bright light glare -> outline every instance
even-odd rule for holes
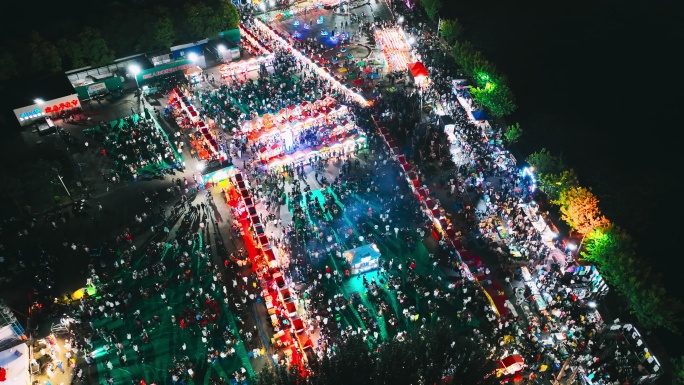
[[[416,42],[414,37],[412,35],[410,38],[409,36],[408,43],[410,45],[416,44],[414,43]]]
[[[265,3],[264,2],[260,2],[262,3],[259,3],[259,8],[263,11],[265,11],[266,7]]]
[[[226,49],[227,48],[223,45],[218,45],[217,48],[220,53],[223,53]]]
[[[270,0],[269,3],[270,7],[275,7],[276,3],[275,0]]]
[[[571,243],[570,242],[567,246],[567,249],[572,251],[576,250],[577,246],[575,244]]]
[[[206,167],[204,163],[198,163],[197,167],[198,171],[203,171],[205,168]]]
[[[129,64],[128,70],[131,74],[135,76],[141,72],[141,67],[135,64],[131,64],[130,66]]]
[[[399,16],[397,20],[398,23],[401,24],[404,22],[404,18],[403,16]]]
[[[588,302],[588,306],[591,308],[596,308],[597,304],[595,303],[597,302],[592,301]]]
[[[46,102],[41,98],[36,98],[35,100],[34,98],[34,103],[37,104],[43,104]]]
[[[196,62],[198,59],[198,55],[196,53],[192,52],[188,54],[188,59],[193,62]]]

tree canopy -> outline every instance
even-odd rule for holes
[[[440,27],[439,31],[441,36],[443,37],[447,44],[451,45],[455,43],[460,36],[462,32],[463,28],[458,19],[446,19],[441,21]]]
[[[188,2],[176,0],[169,2],[135,2],[127,5],[116,1],[106,1],[96,4],[98,11],[93,16],[76,21],[74,17],[58,18],[50,27],[27,32],[23,37],[15,35],[0,42],[0,81],[21,77],[53,74],[69,69],[104,65],[112,62],[115,58],[141,53],[166,49],[176,44],[218,37],[220,32],[237,28],[239,24],[239,10],[231,2],[218,0],[195,0]]]
[[[684,308],[680,300],[668,295],[661,283],[660,276],[652,271],[651,267],[635,254],[635,250],[631,237],[615,225],[611,225],[596,229],[586,236],[586,246],[582,256],[585,260],[596,265],[604,278],[628,302],[630,313],[636,317],[640,325],[649,329],[661,327],[676,333],[679,332],[677,324],[681,322],[681,315]]]
[[[589,189],[582,187],[573,187],[561,191],[557,200],[551,201],[560,207],[561,217],[573,230],[583,235],[587,235],[594,230],[600,228],[607,226],[609,222],[605,216],[601,213],[598,207],[599,200]]]
[[[438,16],[439,12],[443,5],[441,1],[442,0],[421,0],[421,3],[426,13],[430,20],[434,20]]]

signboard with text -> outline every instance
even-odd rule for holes
[[[148,69],[142,71],[137,75],[137,79],[139,83],[151,80],[157,77],[168,75],[180,71],[182,71],[196,65],[189,60],[179,60],[172,62],[168,63]]]
[[[54,117],[65,111],[69,111],[81,107],[77,94],[71,95],[55,99],[39,104],[35,104],[13,110],[16,117],[20,124],[23,126],[30,124],[36,119],[44,116],[49,117]]]

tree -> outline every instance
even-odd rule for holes
[[[19,72],[17,71],[18,65],[17,61],[15,60],[14,55],[1,46],[0,49],[0,81],[3,81],[19,75]]]
[[[172,46],[175,38],[175,31],[170,11],[167,7],[161,6],[157,6],[154,11],[155,21],[154,19],[152,33],[153,37],[151,43],[154,49],[162,49]]]
[[[671,359],[671,361],[674,367],[674,383],[678,385],[684,385],[684,356],[682,356],[675,358]]]
[[[545,192],[548,197],[551,201],[559,199],[561,191],[562,191],[578,187],[579,183],[576,175],[574,169],[566,170],[558,174],[543,174],[538,176],[538,185],[541,190]]]
[[[254,385],[271,385],[275,384],[282,385],[304,385],[308,382],[306,377],[303,377],[301,373],[296,366],[287,367],[283,365],[278,365],[274,368],[268,367],[259,373],[254,380]]]
[[[452,52],[457,63],[468,77],[474,77],[474,73],[481,71],[485,72],[493,70],[493,65],[486,60],[481,52],[477,50],[471,42],[467,41],[462,42],[456,41],[452,47]]]
[[[98,30],[86,25],[77,36],[76,44],[79,46],[86,64],[92,66],[102,66],[110,63],[115,59],[114,52],[108,47],[107,43]]]
[[[586,251],[581,253],[582,257],[588,262],[595,264],[608,284],[618,292],[628,302],[630,313],[636,317],[640,325],[649,329],[661,327],[678,334],[678,325],[681,321],[681,315],[684,308],[680,300],[669,296],[664,288],[660,283],[662,281],[660,276],[652,272],[652,268],[636,255],[631,237],[614,224],[593,230],[586,238]]]
[[[186,20],[187,24],[186,26],[191,38],[199,40],[201,39],[217,37],[222,30],[224,23],[224,15],[220,12],[218,12],[209,6],[201,2],[195,2],[193,3],[187,3],[185,6]]]
[[[522,128],[520,127],[519,123],[515,123],[506,127],[503,134],[507,144],[510,145],[518,141],[521,136],[522,136],[523,132]]]
[[[600,212],[598,206],[599,200],[589,189],[581,187],[575,187],[561,191],[557,200],[553,200],[552,203],[560,206],[561,218],[575,231],[585,236],[595,229],[607,226],[609,223],[608,219]]]
[[[54,43],[44,39],[37,31],[31,31],[29,35],[28,45],[27,43],[30,73],[33,74],[54,74],[62,71],[62,60],[59,54],[59,51]]]
[[[546,148],[542,148],[542,149],[529,155],[526,160],[526,161],[534,170],[538,175],[557,174],[561,172],[565,167],[565,165],[562,156],[556,156],[550,153]]]
[[[501,117],[512,114],[517,109],[512,92],[505,84],[488,83],[484,88],[471,88],[471,93],[476,103],[489,110],[491,114],[497,117]]]
[[[429,19],[434,21],[443,5],[441,1],[442,0],[421,0],[422,5]]]
[[[439,33],[445,40],[449,46],[455,43],[461,35],[463,29],[461,23],[456,19],[446,19],[441,21]]]
[[[225,29],[229,30],[238,28],[240,19],[239,18],[239,13],[237,7],[230,2],[229,1],[225,1],[222,6],[223,12],[224,21]]]
[[[5,174],[0,177],[3,181],[4,188],[1,190],[2,194],[9,198],[9,199],[13,204],[17,213],[17,214],[21,215],[23,212],[23,206],[29,203],[25,200],[25,196],[26,190],[24,181],[21,179],[11,175]]]
[[[77,68],[88,66],[99,66],[111,63],[115,59],[114,54],[108,47],[107,43],[101,35],[100,31],[87,26],[79,32],[73,41],[68,39],[61,39],[58,43],[66,58],[68,58],[72,67]]]

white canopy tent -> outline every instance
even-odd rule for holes
[[[27,344],[22,342],[17,345],[0,352],[0,368],[4,368],[5,372],[6,380],[2,382],[2,385],[25,385],[30,384],[30,376],[29,367],[30,361],[29,352],[29,348]]]

